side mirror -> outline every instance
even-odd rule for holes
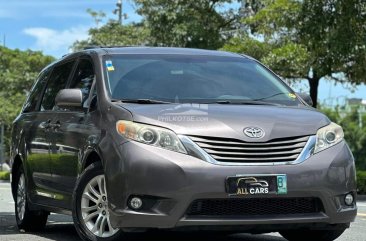
[[[81,90],[79,89],[63,89],[59,91],[55,99],[55,104],[59,107],[82,107],[83,96]]]
[[[310,106],[313,106],[313,102],[311,96],[305,93],[297,93],[298,97],[299,97],[306,103]]]

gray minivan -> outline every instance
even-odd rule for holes
[[[312,107],[310,97],[296,93],[275,74],[257,61],[247,56],[225,52],[193,49],[136,47],[101,47],[89,49],[68,55],[46,67],[40,74],[13,126],[11,154],[12,160],[12,190],[15,202],[16,219],[19,228],[29,231],[42,229],[46,224],[48,215],[52,212],[72,215],[77,232],[85,240],[118,240],[127,232],[139,232],[151,229],[190,230],[260,233],[279,231],[289,241],[313,240],[328,241],[337,239],[354,220],[357,212],[355,169],[354,158],[344,139],[343,129]]]

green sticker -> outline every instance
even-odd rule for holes
[[[287,194],[287,179],[286,175],[279,175],[281,176],[277,176],[277,193],[280,194]]]

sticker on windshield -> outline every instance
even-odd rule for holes
[[[107,70],[110,71],[114,71],[115,70],[113,64],[111,60],[108,60],[104,63],[106,63]]]
[[[296,95],[292,93],[289,93],[288,96],[293,99],[296,99]]]

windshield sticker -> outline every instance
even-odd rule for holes
[[[289,93],[288,96],[293,99],[296,99],[296,95],[292,93]]]
[[[108,71],[114,71],[115,70],[113,64],[111,60],[107,60],[106,62],[106,66]]]
[[[174,75],[183,75],[184,74],[183,70],[171,70],[171,74]]]

